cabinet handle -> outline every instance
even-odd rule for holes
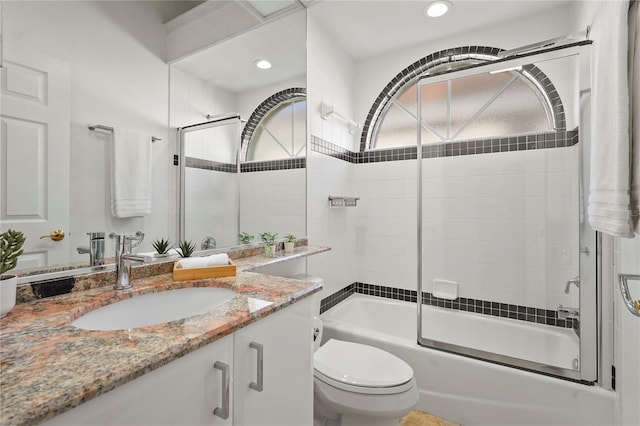
[[[250,388],[258,392],[262,392],[263,388],[263,345],[259,343],[255,342],[250,342],[250,348],[257,350],[257,382],[251,382],[249,385]]]
[[[213,412],[213,414],[225,420],[229,417],[230,389],[230,367],[226,364],[219,361],[214,362],[214,369],[219,369],[222,373],[222,407],[216,407]]]

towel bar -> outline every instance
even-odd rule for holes
[[[98,124],[96,125],[88,125],[88,129],[92,131],[97,131],[99,130],[107,132],[113,132],[113,127]],[[163,140],[160,138],[158,138],[154,136],[151,137],[153,143]]]
[[[620,291],[626,306],[631,313],[636,316],[640,317],[640,299],[634,301],[631,296],[631,294],[628,287],[627,280],[640,280],[640,275],[634,274],[618,274]]]

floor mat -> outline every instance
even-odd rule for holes
[[[459,424],[451,422],[441,418],[422,411],[414,410],[401,419],[400,426],[460,426]]]

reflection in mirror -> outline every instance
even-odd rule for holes
[[[181,1],[148,2],[74,1],[2,1],[2,144],[0,217],[2,230],[9,228],[23,230],[27,238],[17,269],[67,269],[89,264],[89,253],[77,249],[91,245],[88,233],[105,233],[132,234],[141,230],[147,236],[138,250],[152,251],[151,243],[155,238],[173,237],[175,220],[171,218],[173,199],[170,189],[177,169],[170,163],[174,149],[169,140],[167,123],[168,103],[165,23],[201,2]],[[111,164],[113,133],[89,131],[90,123],[132,130],[148,137],[154,136],[163,140],[152,145],[151,213],[140,217],[116,218],[111,214]],[[105,237],[105,257],[113,257],[115,252],[113,240]],[[66,237],[59,241],[44,237],[61,228]]]
[[[171,111],[170,126],[179,128],[182,139],[188,129],[198,129],[197,135],[202,138],[202,146],[212,147],[199,153],[186,154],[180,166],[185,168],[180,185],[184,199],[180,207],[178,228],[185,230],[179,236],[200,245],[204,238],[215,239],[218,249],[238,244],[238,234],[244,232],[254,235],[257,242],[261,233],[293,234],[299,238],[306,235],[306,57],[306,15],[303,10],[270,22],[266,25],[173,63],[170,71]],[[241,118],[242,134],[228,139],[230,129],[237,129],[226,120],[220,121],[215,117],[226,116],[236,112]],[[272,65],[269,69],[257,68],[256,61],[268,59]],[[225,136],[201,133],[201,129],[225,131]],[[230,158],[228,148],[241,139]],[[237,160],[237,172],[231,172]],[[238,192],[231,191],[232,186],[238,188]]]

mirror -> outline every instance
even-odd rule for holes
[[[192,241],[200,249],[237,245],[240,232],[252,234],[257,242],[262,232],[277,233],[281,238],[290,233],[299,238],[306,235],[306,60],[306,12],[299,11],[173,63],[170,72],[171,109],[170,126],[177,128],[181,152],[181,180],[179,186],[181,201],[179,228],[180,240]],[[271,67],[263,70],[257,67],[258,60],[270,60]]]
[[[136,252],[153,252],[152,240],[163,238],[177,241],[176,185],[179,170],[172,161],[177,149],[173,131],[175,127],[207,120],[204,116],[224,109],[218,97],[198,115],[192,109],[182,121],[174,114],[181,96],[191,102],[200,96],[205,99],[205,92],[180,93],[167,91],[167,81],[178,73],[177,65],[168,66],[167,23],[205,1],[122,2],[101,1],[2,1],[2,44],[0,186],[0,230],[11,228],[25,231],[27,240],[16,271],[26,274],[73,269],[88,266],[89,255],[77,250],[90,244],[88,233],[105,232],[105,257],[112,257],[116,249],[108,233],[134,234],[139,230],[146,235]],[[138,217],[115,218],[111,212],[111,165],[113,134],[109,131],[89,131],[90,124],[129,130],[160,139],[151,146],[150,212]],[[272,89],[266,83],[257,81],[253,91],[218,85],[238,97],[237,106],[231,109],[246,117],[261,102],[259,88]],[[305,30],[288,35],[303,48],[295,53],[305,65]],[[224,35],[212,28],[218,38],[229,40],[219,45],[232,45],[234,32]],[[304,87],[305,72],[303,68],[292,75],[284,74],[282,79],[300,78]],[[59,228],[65,232],[65,238],[57,242],[47,236]],[[233,70],[234,57],[224,53],[224,63]],[[282,54],[294,56],[287,40]],[[298,15],[304,30],[305,15]],[[260,229],[268,230],[270,225],[260,225]],[[267,21],[266,28],[278,21]],[[231,81],[223,75],[222,82]]]

